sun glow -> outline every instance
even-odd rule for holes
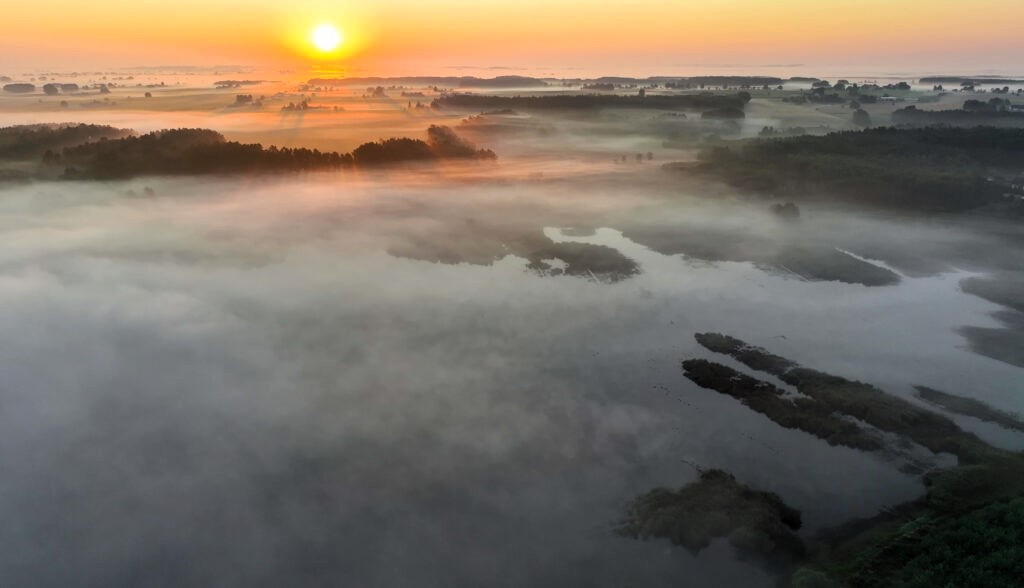
[[[334,51],[343,43],[343,36],[340,30],[334,26],[329,24],[321,24],[314,28],[311,35],[311,40],[316,48],[325,53]]]

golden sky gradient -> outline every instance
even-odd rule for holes
[[[1013,67],[1024,52],[1024,0],[721,0],[713,2],[689,0],[432,0],[428,1],[222,0],[35,0],[6,3],[0,23],[0,68],[169,65],[340,63],[349,67],[378,69],[382,73],[417,73],[444,65],[600,66],[619,71],[640,60],[653,66],[673,67],[682,64],[855,64],[906,65],[973,70]],[[343,30],[347,42],[336,55],[317,55],[309,39],[310,30],[325,21]]]

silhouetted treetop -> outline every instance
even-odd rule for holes
[[[477,149],[473,144],[458,136],[450,127],[433,125],[427,131],[428,141],[406,138],[393,138],[362,144],[352,154],[356,165],[372,166],[398,162],[421,161],[436,159],[496,159],[494,152],[486,149]]]
[[[425,161],[454,158],[465,159],[496,159],[491,150],[478,149],[446,126],[431,126],[427,131],[427,139],[393,138],[363,144],[351,153],[323,152],[316,149],[264,147],[259,144],[245,144],[229,141],[220,133],[207,129],[170,129],[137,136],[124,136],[127,132],[118,129],[81,125],[76,127],[56,128],[17,127],[0,130],[0,158],[43,156],[44,165],[64,167],[66,178],[111,179],[150,175],[224,174],[332,169],[362,165],[373,166],[414,161]]]
[[[40,157],[48,150],[57,152],[64,148],[100,140],[123,137],[131,133],[127,130],[103,125],[82,124],[74,125],[41,125],[25,125],[0,128],[0,159],[32,159]]]
[[[992,126],[1020,128],[1024,126],[1024,112],[1008,110],[1008,106],[1002,103],[986,102],[975,100],[968,100],[962,109],[934,110],[922,110],[912,106],[897,110],[892,115],[893,124],[901,126],[929,126],[940,125],[965,127],[980,126]],[[996,98],[992,100],[1002,100]]]
[[[459,136],[448,126],[431,125],[427,131],[428,143],[436,155],[445,158],[466,158],[495,159],[496,156],[493,151],[484,149],[477,149],[475,145]]]
[[[1018,172],[1024,165],[1024,130],[986,127],[966,128],[933,127],[918,129],[877,128],[824,135],[750,140],[707,149],[700,154],[701,163],[696,169],[743,189],[767,194],[785,194],[793,198],[817,194],[827,194],[865,204],[928,210],[966,210],[999,201],[1008,189],[1008,182],[998,179]]]
[[[3,86],[3,91],[9,93],[30,93],[35,91],[36,87],[34,84],[28,83],[11,83]]]
[[[852,116],[852,121],[854,125],[863,128],[871,127],[871,118],[868,112],[858,107],[854,112]]]
[[[172,129],[109,141],[102,141],[64,149],[61,163],[67,166],[67,177],[107,179],[147,175],[175,175],[323,169],[341,167],[351,163],[351,156],[300,148],[264,148],[259,144],[244,144],[228,141],[219,133],[206,129]]]

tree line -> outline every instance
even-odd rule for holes
[[[642,108],[672,110],[702,110],[733,111],[743,109],[750,99],[750,94],[745,92],[723,95],[709,93],[677,95],[646,95],[640,94],[626,95],[604,94],[517,96],[502,96],[467,94],[448,94],[435,99],[430,106],[436,108],[452,108],[488,110],[505,109],[585,109],[608,108]]]
[[[41,157],[44,165],[52,169],[64,167],[63,177],[85,179],[112,179],[146,175],[222,174],[314,170],[377,166],[403,162],[457,159],[493,160],[497,157],[492,150],[478,148],[458,135],[450,127],[434,125],[427,129],[427,139],[391,138],[362,144],[350,153],[324,152],[317,149],[266,147],[260,144],[245,144],[228,140],[214,130],[181,128],[127,136],[131,131],[95,125],[58,126],[38,125],[0,129],[0,158],[12,160]]]
[[[701,153],[696,171],[717,178],[737,187],[755,192],[798,197],[817,194],[825,194],[857,203],[920,210],[952,211],[973,209],[1001,199],[1008,186],[997,178],[1024,168],[1024,131],[989,127],[962,128],[930,127],[917,129],[877,128],[815,136],[756,139],[708,148]]]

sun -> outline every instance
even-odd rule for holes
[[[333,51],[341,45],[343,38],[341,31],[333,25],[327,24],[321,24],[314,28],[311,34],[311,39],[316,48],[325,53]]]

